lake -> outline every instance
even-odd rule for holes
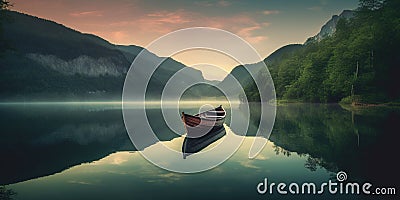
[[[250,109],[254,114],[250,119],[250,127],[245,137],[229,128],[229,119],[225,124],[226,136],[244,137],[244,142],[233,156],[217,167],[207,171],[193,174],[174,173],[155,166],[142,157],[132,144],[125,129],[120,104],[14,104],[0,105],[1,128],[0,155],[2,159],[0,171],[0,184],[17,193],[13,198],[18,199],[151,199],[159,198],[178,199],[289,199],[336,198],[361,199],[362,195],[331,195],[327,192],[321,195],[283,195],[276,192],[261,195],[257,191],[257,185],[267,177],[269,182],[282,183],[297,183],[312,182],[319,185],[330,180],[337,182],[336,173],[340,171],[346,172],[348,181],[363,183],[369,182],[376,186],[395,186],[398,169],[392,161],[397,158],[398,149],[397,138],[400,113],[398,109],[380,107],[350,111],[336,104],[290,104],[278,106],[274,127],[266,145],[260,154],[254,159],[248,159],[248,153],[260,120],[257,114],[258,104],[251,105]],[[156,107],[147,110],[151,125],[162,143],[179,149],[184,138],[170,131],[160,116],[160,110]],[[198,107],[189,107],[182,109],[193,113]]]

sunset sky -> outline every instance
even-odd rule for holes
[[[303,43],[309,37],[318,33],[322,25],[335,14],[340,14],[342,10],[357,8],[358,0],[305,0],[301,1],[295,0],[231,1],[173,0],[163,1],[141,0],[51,0],[12,0],[14,10],[54,21],[82,32],[95,34],[115,44],[132,44],[144,47],[157,38],[169,32],[185,28],[203,26],[223,29],[238,35],[253,45],[263,58],[267,56],[279,47],[292,43]],[[238,64],[230,58],[214,52],[196,50],[183,53],[174,56],[175,59],[184,63],[189,66],[199,63],[209,63],[221,67],[228,72]],[[204,75],[209,79],[221,79],[224,75],[214,75],[198,64],[195,68],[202,69]]]

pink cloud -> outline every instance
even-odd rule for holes
[[[242,37],[248,42],[253,44],[258,43],[267,39],[267,37],[266,36],[254,35],[253,32],[262,28],[261,26],[257,25],[255,26],[247,27],[240,30],[237,34]]]
[[[125,31],[113,31],[112,33],[111,31],[111,36],[114,40],[119,41],[123,41],[129,38],[129,34]]]
[[[262,33],[265,28],[271,24],[267,22],[259,22],[253,18],[248,15],[239,14],[232,17],[207,17],[200,19],[203,23],[202,26],[207,26],[227,30],[238,35],[250,43],[254,44],[258,43],[267,39],[268,38],[264,35]]]
[[[99,17],[103,16],[102,12],[100,11],[86,11],[82,12],[77,12],[71,13],[68,15],[75,17],[85,17],[90,16],[95,17]]]
[[[120,44],[133,44],[145,46],[155,39],[170,32],[184,28],[195,27],[212,27],[227,30],[240,36],[251,43],[257,43],[266,39],[263,33],[269,24],[265,21],[261,21],[259,17],[262,13],[233,13],[229,15],[205,15],[204,13],[186,9],[170,10],[152,8],[150,10],[142,9],[138,3],[132,3],[122,6],[111,3],[103,4],[99,4],[93,9],[86,9],[94,4],[85,2],[78,10],[72,7],[64,10],[64,13],[55,12],[50,14],[59,17],[54,20],[83,32],[95,34],[113,43]],[[219,7],[230,6],[231,2],[222,0],[220,1],[200,1],[193,3],[197,5]],[[53,0],[51,4],[58,8],[71,6],[68,4],[56,5]]]
[[[102,26],[97,26],[85,27],[87,31],[97,34],[113,43],[126,44],[132,43],[138,45],[145,46],[155,39],[170,32],[184,28],[201,26],[217,28],[227,30],[241,37],[252,44],[257,44],[268,39],[263,33],[266,27],[270,24],[265,21],[260,22],[255,18],[247,14],[238,14],[231,16],[208,16],[193,12],[189,12],[182,9],[173,12],[169,12],[165,10],[156,11],[148,13],[144,13],[139,16],[131,16],[129,20],[126,19],[119,21],[116,17]]]
[[[190,22],[191,20],[188,19],[186,11],[181,10],[179,10],[175,12],[161,11],[156,12],[152,13],[146,15],[151,18],[147,19],[149,20],[152,20],[156,22],[162,23],[179,24]]]

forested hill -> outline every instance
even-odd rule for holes
[[[278,99],[293,99],[310,102],[338,102],[344,98],[349,101],[353,100],[363,102],[374,103],[400,101],[400,57],[398,51],[400,43],[400,1],[394,0],[379,1],[375,0],[361,0],[353,18],[338,20],[334,34],[319,41],[309,42],[287,55],[272,63],[268,63],[271,74],[273,78]],[[255,101],[259,100],[257,90],[253,84],[245,85],[249,100]],[[352,91],[354,95],[351,100]]]
[[[132,61],[143,49],[142,47],[114,45],[99,37],[94,35],[82,33],[55,22],[21,13],[0,9],[0,101],[41,101],[120,100],[126,74]],[[178,71],[187,66],[170,58],[165,59],[152,54],[148,58],[150,63],[162,62],[151,78],[147,90],[147,98],[158,99],[166,82]],[[188,68],[185,81],[190,80],[204,81],[201,71],[192,68]],[[196,97],[201,96],[199,91],[195,91]]]

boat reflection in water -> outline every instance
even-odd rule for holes
[[[216,131],[217,132],[212,132],[206,135],[199,138],[193,138],[185,137],[184,141],[182,145],[182,150],[184,160],[187,156],[196,153],[200,151],[208,146],[218,140],[225,135],[226,135],[225,127],[221,127],[223,128]]]
[[[194,115],[184,114],[186,113],[182,112],[182,120],[186,128],[187,134],[182,145],[182,151],[184,159],[191,154],[196,153],[200,151],[216,141],[222,137],[226,134],[223,124],[225,120],[226,113],[222,106],[220,106],[210,110]]]

